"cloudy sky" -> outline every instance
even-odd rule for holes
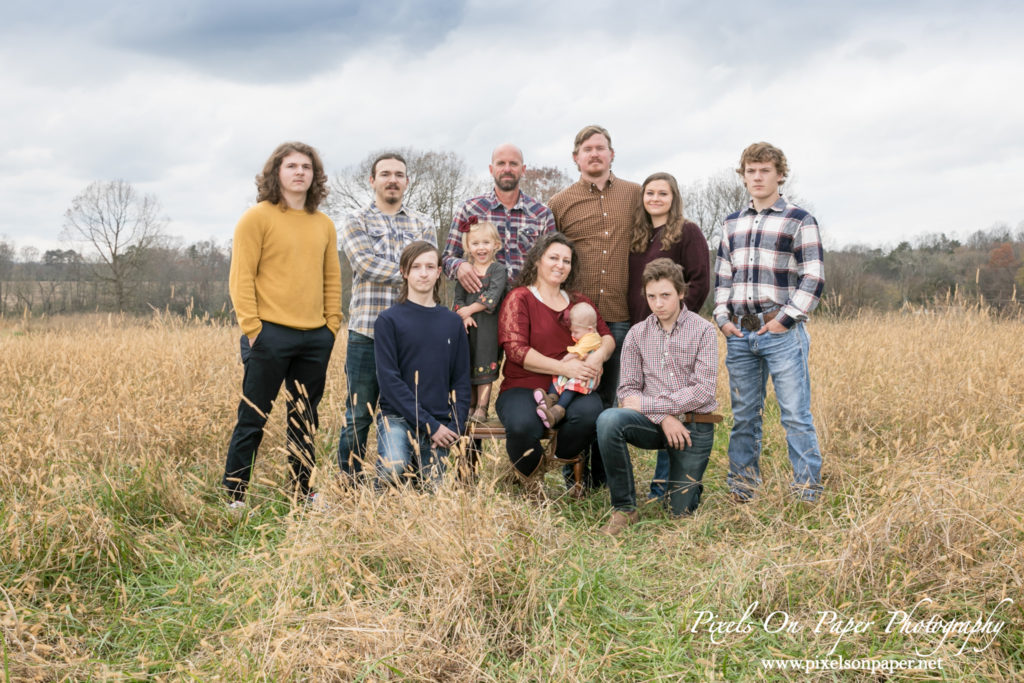
[[[372,150],[393,146],[457,151],[483,177],[491,148],[509,139],[524,148],[527,165],[555,165],[571,171],[572,137],[584,124],[599,123],[612,131],[617,175],[636,180],[665,169],[687,184],[731,167],[746,144],[761,139],[778,144],[789,156],[797,193],[812,204],[829,247],[858,243],[881,246],[928,232],[962,235],[1003,222],[1014,228],[1024,220],[1024,192],[1016,181],[1024,177],[1024,40],[1024,3],[1006,1],[856,2],[563,1],[407,0],[376,2],[345,0],[163,0],[67,0],[60,2],[7,4],[0,28],[0,237],[42,249],[61,247],[63,216],[73,197],[94,180],[123,179],[156,196],[170,221],[168,231],[184,241],[229,240],[237,217],[254,199],[253,177],[277,142],[296,138],[318,147],[331,173],[357,162]]]

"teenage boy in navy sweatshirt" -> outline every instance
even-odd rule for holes
[[[439,484],[444,473],[447,451],[460,439],[468,415],[470,399],[470,366],[468,340],[460,317],[439,303],[440,255],[436,247],[426,241],[417,241],[404,248],[400,258],[400,269],[403,282],[397,302],[378,317],[374,326],[374,351],[380,399],[377,421],[379,458],[377,467],[380,484],[399,484],[418,469],[421,482],[432,488]]]

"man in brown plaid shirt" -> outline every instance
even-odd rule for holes
[[[634,212],[641,199],[641,185],[615,177],[611,170],[614,155],[609,132],[603,127],[591,125],[580,130],[574,141],[573,159],[580,171],[580,180],[551,198],[549,207],[554,215],[557,229],[573,240],[580,259],[581,271],[578,281],[582,293],[593,301],[612,332],[616,345],[615,351],[605,364],[598,392],[606,408],[614,404],[619,375],[620,349],[629,327],[630,317],[627,304],[629,245]],[[585,483],[588,488],[603,485],[606,479],[596,441]]]

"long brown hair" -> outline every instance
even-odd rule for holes
[[[642,184],[641,199],[636,208],[634,215],[630,251],[636,253],[642,253],[648,248],[655,229],[650,216],[643,204],[643,194],[648,184],[654,181],[661,180],[668,183],[672,196],[667,222],[663,231],[661,248],[664,252],[681,239],[684,221],[682,200],[676,179],[671,174],[664,172],[658,172],[647,177]]]
[[[570,274],[562,284],[562,288],[569,292],[575,291],[575,286],[580,266],[579,258],[573,242],[561,232],[553,231],[542,236],[529,251],[525,257],[524,264],[516,282],[516,286],[530,286],[536,283],[538,272],[538,263],[549,247],[555,244],[561,244],[570,248],[571,256]]]
[[[278,146],[266,162],[261,173],[256,176],[257,194],[257,202],[266,201],[287,208],[284,202],[280,184],[280,167],[284,158],[293,153],[300,153],[310,158],[313,166],[313,179],[305,198],[304,208],[307,213],[314,213],[328,193],[327,177],[321,160],[315,148],[300,142],[285,142]]]
[[[414,261],[421,255],[432,251],[437,258],[439,269],[440,267],[440,253],[437,247],[423,240],[418,240],[409,244],[401,253],[399,266],[403,281],[396,302],[403,303],[408,300],[408,274]],[[433,297],[435,304],[441,304],[440,292],[441,280],[440,274],[433,287]]]

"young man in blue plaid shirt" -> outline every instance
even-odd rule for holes
[[[727,339],[727,364],[734,421],[728,452],[730,464],[727,481],[736,502],[750,501],[761,482],[759,463],[761,447],[763,407],[768,376],[772,378],[794,474],[792,490],[799,499],[813,503],[821,496],[821,453],[810,408],[809,339],[804,323],[817,305],[824,285],[823,254],[818,225],[811,213],[787,201],[779,192],[789,170],[782,150],[761,141],[743,150],[738,170],[751,197],[750,205],[726,218],[717,258],[714,319]]]
[[[422,240],[437,247],[436,228],[427,217],[403,206],[403,197],[409,183],[405,160],[398,153],[385,153],[376,159],[371,168],[370,184],[376,196],[369,206],[350,215],[338,238],[353,270],[353,286],[350,307],[345,367],[347,390],[344,425],[339,438],[338,451],[339,468],[347,475],[358,476],[362,472],[370,427],[379,397],[379,388],[375,368],[374,325],[379,315],[395,303],[403,280],[399,267],[401,252],[412,242]]]

